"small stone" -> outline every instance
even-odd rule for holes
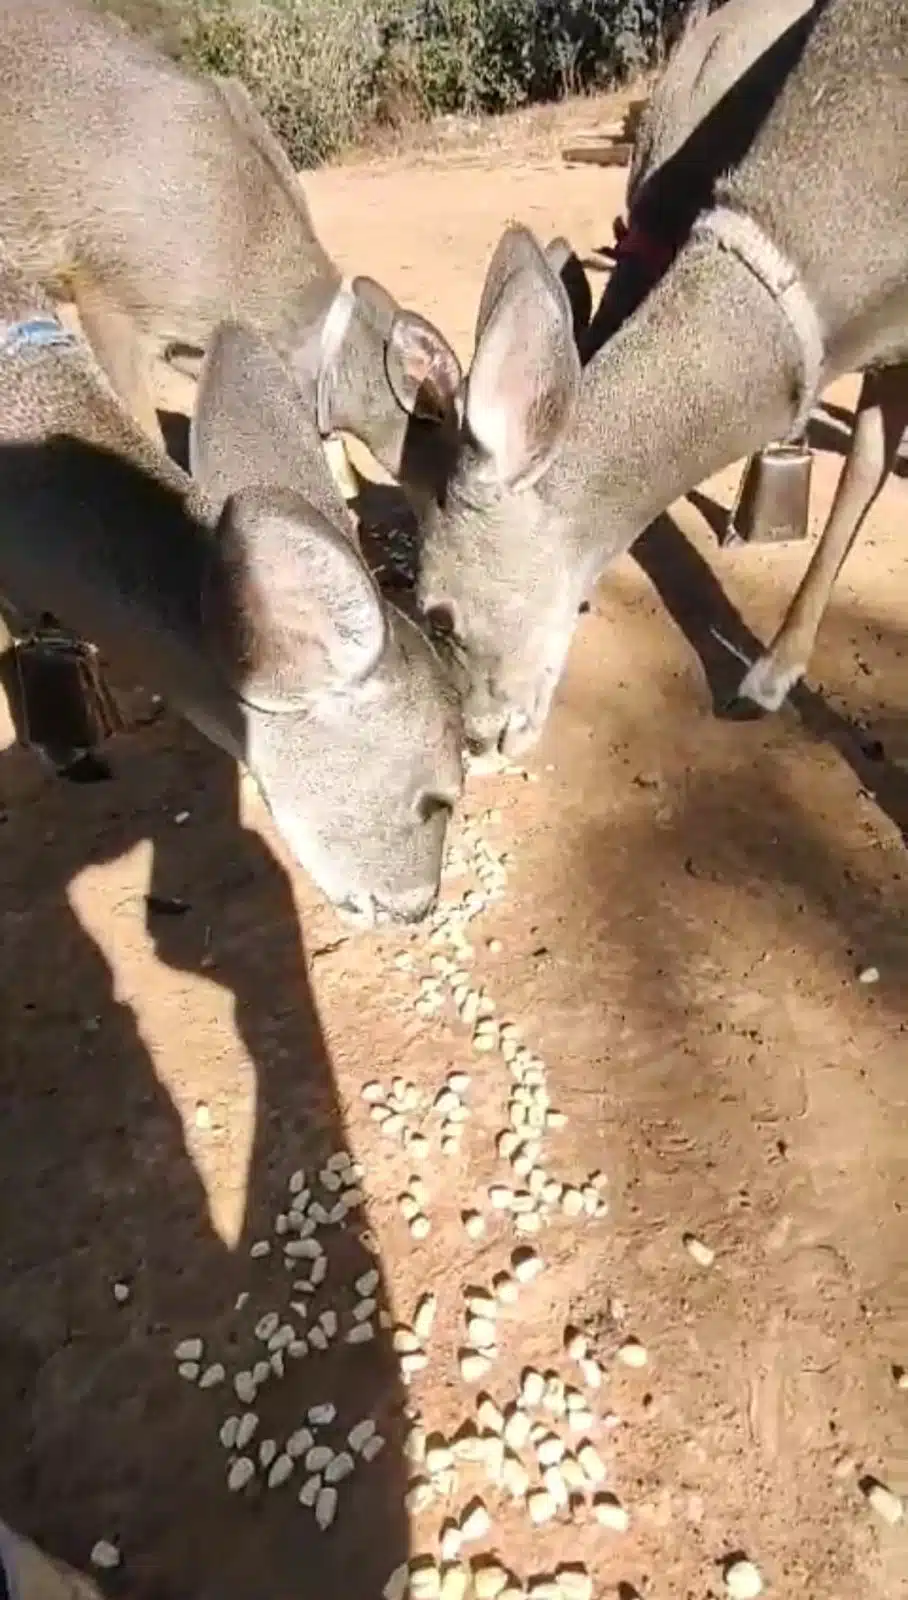
[[[554,1434],[546,1434],[538,1443],[536,1447],[536,1455],[541,1468],[545,1468],[549,1466],[558,1465],[561,1461],[565,1453],[565,1446],[563,1441]]]
[[[299,1503],[309,1508],[314,1507],[322,1484],[321,1476],[316,1474],[307,1478],[300,1489],[298,1497]]]
[[[361,1451],[362,1459],[368,1464],[375,1460],[385,1447],[386,1442],[384,1437],[378,1433],[374,1433],[366,1442]]]
[[[543,1269],[543,1262],[537,1252],[530,1246],[522,1246],[513,1252],[511,1260],[512,1275],[521,1283],[528,1283],[534,1280]]]
[[[113,1296],[117,1304],[125,1304],[130,1298],[131,1293],[130,1286],[121,1280],[113,1283],[112,1290]]]
[[[460,1553],[462,1542],[462,1537],[460,1529],[457,1523],[450,1518],[443,1523],[439,1537],[439,1553],[443,1563],[456,1561]]]
[[[591,1485],[601,1483],[606,1478],[606,1469],[602,1460],[592,1444],[584,1441],[576,1451],[576,1457]]]
[[[535,1525],[541,1525],[553,1519],[557,1512],[557,1505],[548,1490],[536,1488],[529,1493],[526,1500],[527,1511],[531,1521]]]
[[[871,1507],[887,1524],[895,1525],[902,1521],[904,1514],[904,1504],[900,1497],[878,1480],[870,1480],[865,1489],[866,1500]]]
[[[239,1420],[235,1440],[235,1447],[240,1453],[244,1451],[256,1433],[259,1423],[258,1415],[252,1411],[246,1411]]]
[[[900,1367],[895,1367],[893,1375],[897,1389],[904,1391],[908,1391],[908,1369]]]
[[[374,1324],[370,1321],[358,1323],[347,1332],[345,1339],[346,1345],[361,1345],[374,1340],[375,1336]]]
[[[287,1452],[294,1460],[303,1456],[314,1446],[314,1437],[310,1429],[306,1427],[301,1427],[293,1432],[287,1439],[285,1448]]]
[[[564,1186],[561,1197],[561,1205],[565,1215],[575,1218],[583,1214],[585,1208],[581,1190],[573,1186]]]
[[[112,1570],[120,1566],[121,1560],[121,1554],[119,1549],[113,1542],[103,1539],[99,1539],[92,1548],[90,1558],[91,1564],[101,1570]]]
[[[754,1600],[763,1592],[763,1584],[760,1572],[752,1562],[744,1558],[734,1558],[725,1565],[723,1576],[726,1588],[734,1600]]]
[[[442,1439],[440,1435],[434,1434],[427,1441],[425,1459],[426,1467],[432,1476],[448,1471],[454,1466],[454,1456],[446,1441]]]
[[[324,1474],[324,1482],[330,1484],[336,1484],[341,1482],[354,1471],[355,1463],[352,1455],[347,1451],[340,1451],[333,1458],[326,1468]]]
[[[597,1389],[602,1385],[602,1370],[598,1362],[593,1358],[585,1357],[578,1363],[583,1380],[587,1387]]]
[[[589,1354],[589,1342],[586,1336],[579,1330],[569,1326],[565,1331],[564,1340],[564,1345],[566,1353],[570,1358],[578,1362],[586,1358]]]
[[[495,1210],[506,1211],[512,1208],[514,1197],[513,1191],[510,1187],[500,1184],[493,1184],[489,1189],[488,1193],[490,1203]]]
[[[431,1334],[437,1310],[438,1301],[435,1292],[425,1292],[418,1300],[414,1311],[412,1323],[414,1333],[422,1340],[428,1339]]]
[[[434,1497],[435,1491],[433,1484],[423,1476],[417,1475],[410,1479],[404,1495],[404,1502],[407,1509],[414,1513],[418,1513],[426,1509],[431,1503]]]
[[[232,1452],[236,1446],[237,1437],[240,1423],[240,1418],[232,1414],[225,1419],[219,1431],[220,1442],[224,1449]]]
[[[440,1596],[440,1600],[465,1600],[470,1586],[470,1575],[465,1567],[459,1563],[453,1563],[446,1566],[442,1573]]]
[[[277,1455],[269,1472],[267,1480],[267,1488],[273,1489],[285,1483],[291,1477],[294,1467],[293,1458],[285,1452]]]
[[[275,1459],[278,1453],[276,1440],[270,1438],[262,1439],[259,1449],[259,1462],[262,1469],[267,1469]]]
[[[177,1361],[182,1363],[193,1362],[200,1362],[203,1352],[203,1342],[201,1338],[194,1337],[182,1340],[176,1345],[174,1353]]]
[[[474,1571],[474,1593],[477,1600],[496,1600],[508,1586],[509,1578],[505,1569],[495,1562],[490,1562],[479,1565]]]
[[[530,1407],[536,1407],[542,1403],[545,1392],[545,1380],[542,1374],[532,1368],[525,1368],[521,1376],[520,1394],[523,1404]]]
[[[869,966],[860,970],[858,974],[858,981],[862,984],[869,986],[878,983],[880,979],[880,973],[878,968],[874,966]]]
[[[255,1474],[255,1467],[253,1461],[248,1456],[240,1456],[233,1462],[228,1473],[227,1484],[229,1492],[234,1493],[241,1492],[252,1480]]]
[[[259,1259],[268,1256],[271,1252],[271,1245],[269,1240],[258,1240],[251,1245],[249,1254],[252,1259]]]
[[[409,1221],[409,1230],[412,1238],[416,1241],[422,1241],[428,1236],[431,1226],[429,1220],[423,1213],[419,1212]]]
[[[505,1416],[503,1434],[504,1441],[512,1450],[519,1451],[524,1447],[530,1435],[531,1423],[527,1413],[518,1406],[512,1406]]]
[[[606,1493],[597,1493],[593,1499],[593,1512],[596,1519],[601,1525],[615,1532],[626,1532],[629,1525],[629,1514],[613,1495]]]
[[[333,1522],[336,1515],[338,1500],[337,1490],[331,1486],[323,1486],[318,1493],[315,1504],[315,1516],[316,1522],[321,1531],[325,1531]]]
[[[499,1272],[493,1277],[492,1286],[497,1301],[502,1304],[511,1305],[516,1303],[519,1297],[519,1284],[508,1272]]]
[[[470,1316],[467,1320],[467,1333],[473,1347],[482,1350],[494,1349],[496,1343],[497,1331],[495,1322],[489,1318],[478,1316]]]
[[[715,1251],[696,1236],[690,1233],[685,1233],[682,1241],[687,1252],[698,1265],[706,1269],[712,1266],[715,1260]]]
[[[641,1369],[647,1365],[648,1357],[646,1349],[636,1339],[631,1339],[622,1344],[617,1352],[618,1359],[626,1366],[633,1369]]]
[[[177,1370],[179,1377],[185,1381],[194,1383],[198,1380],[200,1373],[200,1366],[198,1362],[194,1361],[186,1361],[179,1363]]]
[[[484,1218],[481,1213],[474,1209],[467,1209],[462,1214],[462,1220],[463,1226],[469,1238],[476,1240],[484,1235],[486,1226]]]
[[[199,1379],[199,1389],[208,1389],[219,1385],[225,1381],[226,1373],[223,1363],[217,1362],[208,1366],[202,1373]]]
[[[412,1558],[409,1563],[409,1600],[438,1600],[441,1589],[441,1574],[437,1563],[433,1557],[420,1555]]]
[[[383,1600],[405,1600],[409,1579],[409,1563],[403,1563],[392,1571],[382,1590]]]
[[[474,1497],[466,1506],[461,1516],[460,1523],[461,1539],[472,1542],[484,1538],[489,1532],[491,1528],[491,1519],[484,1502],[478,1497]]]
[[[526,1467],[519,1457],[510,1451],[506,1450],[503,1457],[499,1477],[502,1488],[516,1500],[523,1500],[529,1489],[529,1473]]]

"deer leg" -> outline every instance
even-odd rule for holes
[[[850,449],[840,476],[831,512],[802,580],[770,647],[752,666],[741,683],[737,697],[767,711],[776,711],[806,672],[835,581],[878,494],[894,464],[904,430],[908,424],[908,367],[900,366],[866,373],[860,394]]]
[[[148,383],[146,359],[134,321],[101,286],[91,279],[76,279],[73,292],[82,329],[97,359],[122,402],[155,443],[163,450],[165,444]]]

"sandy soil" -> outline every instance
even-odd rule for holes
[[[467,798],[464,868],[449,897],[471,888],[476,837],[505,859],[506,891],[471,923],[474,977],[545,1064],[550,1095],[569,1120],[545,1139],[544,1165],[564,1182],[600,1168],[610,1179],[607,1217],[551,1220],[537,1243],[547,1268],[500,1317],[499,1357],[479,1386],[504,1405],[527,1365],[581,1381],[561,1346],[567,1322],[586,1328],[606,1374],[588,1425],[630,1528],[612,1533],[580,1506],[538,1530],[469,1464],[420,1511],[407,1512],[406,1406],[450,1436],[477,1400],[457,1376],[466,1286],[487,1286],[515,1247],[514,1227],[488,1208],[488,1183],[513,1181],[493,1142],[506,1123],[510,1073],[499,1055],[477,1055],[452,1007],[415,1009],[438,942],[352,939],[288,865],[249,785],[195,735],[136,696],[136,726],[112,747],[115,782],[80,788],[54,783],[19,749],[0,754],[0,962],[2,1042],[0,1384],[2,1513],[55,1551],[84,1566],[96,1538],[118,1540],[124,1560],[109,1593],[169,1600],[346,1596],[370,1600],[407,1554],[435,1551],[440,1524],[482,1493],[493,1527],[467,1554],[495,1551],[523,1580],[571,1559],[589,1564],[598,1597],[699,1600],[723,1594],[722,1561],[745,1550],[773,1595],[828,1600],[908,1597],[908,1524],[889,1528],[863,1500],[864,1475],[908,1491],[908,1401],[892,1370],[908,1360],[906,771],[905,479],[904,475],[890,483],[837,590],[810,679],[795,708],[762,725],[728,725],[714,716],[715,624],[740,642],[767,637],[805,560],[806,547],[720,552],[707,520],[687,502],[657,524],[602,584],[529,775],[475,780]],[[562,166],[553,147],[522,152],[509,142],[318,173],[307,183],[320,233],[346,268],[368,270],[444,326],[466,357],[485,263],[505,220],[515,216],[588,249],[608,239],[623,175]],[[315,1308],[338,1307],[340,1336],[263,1389],[259,1436],[284,1441],[319,1401],[339,1407],[323,1434],[336,1449],[359,1418],[376,1417],[386,1448],[342,1485],[335,1526],[320,1534],[291,1484],[227,1497],[220,1424],[243,1408],[224,1385],[204,1392],[177,1377],[174,1344],[196,1335],[231,1374],[258,1358],[254,1324],[293,1295],[280,1252],[249,1258],[286,1206],[289,1175],[346,1148],[363,1166],[364,1205],[325,1237],[330,1271]],[[473,1075],[460,1154],[440,1154],[437,1117],[418,1109],[431,1149],[421,1167],[371,1120],[360,1088],[401,1074],[431,1100],[452,1068]],[[360,1276],[375,1257],[382,1308],[406,1322],[426,1287],[439,1295],[428,1366],[404,1388],[386,1327],[363,1346],[345,1344]],[[851,417],[819,419],[813,517],[826,515]],[[429,1238],[412,1240],[396,1200],[417,1169],[428,1189]],[[689,1230],[716,1251],[712,1267],[698,1266],[682,1242]],[[630,1334],[649,1352],[645,1370],[614,1359]],[[478,1204],[488,1218],[482,1239],[467,1235],[461,1212]],[[708,492],[727,505],[737,477],[726,472]]]

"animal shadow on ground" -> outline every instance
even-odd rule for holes
[[[327,1281],[310,1300],[310,1327],[322,1308],[336,1307],[341,1332],[329,1351],[293,1361],[259,1395],[260,1434],[281,1441],[305,1422],[308,1407],[332,1398],[339,1411],[323,1438],[337,1449],[353,1423],[374,1416],[387,1444],[381,1456],[342,1484],[338,1522],[324,1535],[297,1499],[302,1474],[266,1495],[260,1483],[228,1500],[227,1455],[217,1437],[225,1416],[242,1412],[230,1378],[266,1354],[253,1329],[265,1309],[285,1310],[294,1293],[277,1238],[267,1259],[249,1259],[253,1240],[270,1239],[294,1169],[305,1168],[327,1208],[337,1195],[319,1192],[317,1173],[331,1154],[347,1148],[336,1085],[312,990],[289,879],[259,835],[241,822],[237,769],[183,725],[158,714],[114,744],[115,781],[78,787],[42,775],[31,755],[16,748],[0,754],[0,1156],[8,1202],[0,1211],[0,1245],[6,1274],[0,1320],[0,1405],[6,1441],[0,1473],[2,1515],[49,1550],[84,1568],[97,1538],[116,1538],[124,1551],[123,1586],[135,1600],[211,1600],[270,1593],[372,1597],[407,1552],[402,1433],[403,1396],[387,1334],[354,1348],[342,1342],[354,1301],[352,1279],[375,1266],[364,1206],[353,1206],[343,1224],[320,1232],[328,1262]],[[107,928],[128,951],[148,940],[162,971],[153,974],[160,1036],[169,1039],[167,1087],[122,980],[71,906],[71,887],[86,869],[110,865],[141,844],[153,851],[149,893],[107,909]],[[224,1244],[187,1142],[209,1140],[214,1165],[242,1185],[244,1128],[253,1121],[238,1239]],[[201,1392],[177,1376],[174,1344],[193,1335],[204,1339],[204,1362],[224,1362],[228,1383]],[[201,977],[228,999],[222,1039],[193,1015]],[[204,1136],[185,1113],[200,1085],[212,1122]],[[175,1037],[188,1055],[174,1075]],[[119,1282],[129,1287],[124,1304],[113,1293]]]
[[[715,574],[668,514],[657,518],[633,545],[633,557],[649,578],[667,610],[699,658],[712,698],[714,714],[721,716],[734,694],[745,668],[742,658],[753,662],[763,648],[728,597]],[[879,737],[871,737],[829,704],[822,694],[802,682],[793,690],[781,715],[795,713],[804,729],[814,738],[833,745],[859,781],[904,838],[908,841],[908,769],[888,758]]]

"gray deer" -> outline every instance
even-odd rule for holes
[[[160,433],[149,386],[144,339],[164,350],[175,345],[203,350],[221,321],[238,318],[268,337],[296,377],[325,437],[346,432],[359,438],[382,466],[419,496],[437,488],[456,425],[457,359],[438,331],[365,276],[347,283],[318,241],[299,181],[284,151],[237,80],[198,78],[83,0],[0,0],[0,237],[22,269],[56,295],[71,297],[98,360],[128,408],[159,443]]]
[[[892,466],[908,415],[908,8],[882,0],[831,0],[813,12],[797,58],[739,163],[719,182],[668,270],[632,315],[581,371],[567,291],[528,230],[510,226],[493,254],[481,298],[460,446],[443,501],[428,511],[418,588],[422,609],[450,634],[464,674],[466,731],[473,747],[515,753],[535,740],[545,722],[573,635],[578,608],[607,564],[627,549],[655,515],[714,471],[775,439],[798,435],[823,387],[852,370],[867,373],[853,451],[827,528],[776,640],[748,671],[739,693],[757,707],[776,708],[804,672],[832,585],[862,518]]]
[[[159,450],[127,413],[82,340],[62,327],[48,298],[0,254],[0,590],[15,612],[28,617],[48,607],[69,628],[94,641],[117,666],[154,688],[211,740],[251,770],[289,849],[333,903],[363,923],[420,920],[437,897],[447,821],[462,787],[460,711],[441,664],[418,628],[383,602],[348,530],[346,508],[329,470],[314,421],[299,404],[296,382],[261,336],[238,324],[224,324],[209,343],[191,435],[192,480]]]

